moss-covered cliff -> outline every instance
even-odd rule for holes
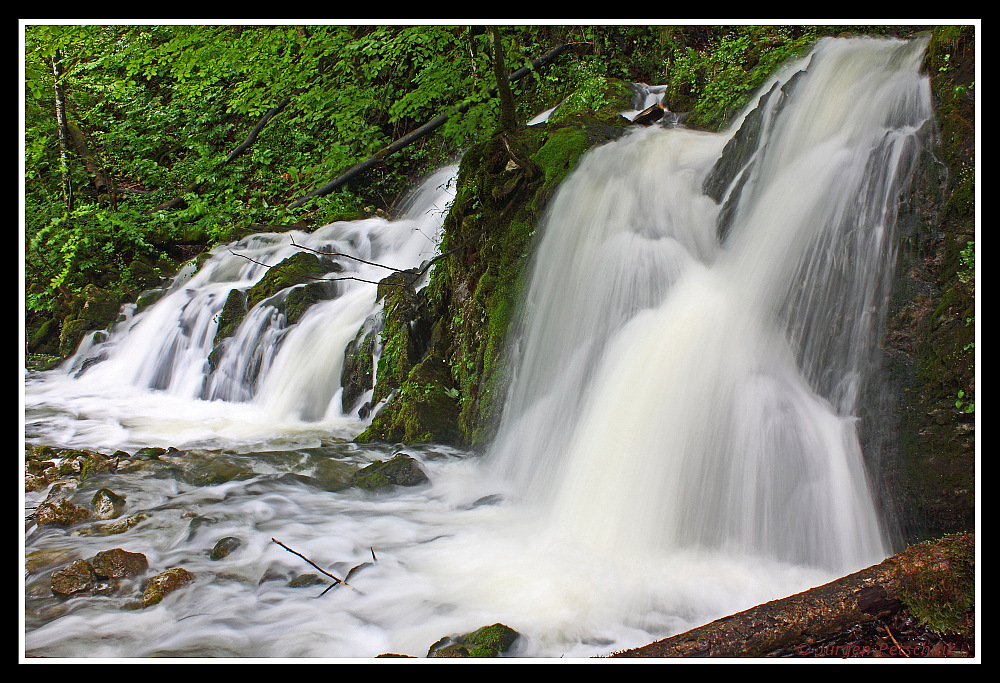
[[[588,148],[620,136],[630,123],[617,114],[575,110],[539,126],[521,127],[514,133],[499,135],[470,149],[463,157],[459,173],[457,194],[445,223],[441,253],[449,255],[435,265],[429,285],[419,296],[419,302],[388,298],[382,337],[385,351],[380,359],[375,401],[396,392],[358,440],[407,441],[435,441],[475,447],[489,440],[497,424],[506,371],[504,352],[535,234],[551,195]],[[627,110],[630,91],[617,82],[604,87],[593,87],[592,93],[604,106],[600,112]],[[426,331],[423,344],[411,338],[420,325]],[[423,346],[426,350],[415,359],[411,349]],[[400,316],[400,306],[411,313]]]
[[[939,536],[943,533],[973,530],[975,521],[975,300],[974,257],[975,225],[975,32],[972,26],[935,26],[923,67],[931,78],[935,123],[925,131],[927,144],[909,196],[905,198],[900,216],[901,239],[896,284],[885,341],[886,367],[894,389],[892,418],[898,420],[898,470],[887,484],[897,487],[903,540],[910,541]]]

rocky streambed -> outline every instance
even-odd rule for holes
[[[373,502],[397,489],[423,486],[429,481],[423,465],[409,453],[386,451],[380,461],[367,452],[362,457],[347,447],[304,449],[245,455],[153,448],[108,453],[37,446],[25,452],[25,606],[26,656],[35,657],[223,656],[344,655],[336,645],[324,654],[322,645],[313,643],[304,650],[281,640],[280,627],[257,637],[210,639],[182,636],[185,618],[174,611],[196,608],[195,601],[206,601],[195,612],[210,612],[245,593],[270,592],[270,601],[313,603],[333,589],[358,593],[356,578],[379,563],[374,545],[368,547],[365,562],[325,563],[323,552],[307,555],[316,544],[296,541],[300,534],[290,529],[284,543],[278,537],[264,538],[260,528],[272,520],[257,503],[246,506],[247,498],[288,496],[351,491],[356,501]],[[464,633],[442,633],[427,644],[426,657],[494,657],[511,648],[519,633],[496,622]],[[124,623],[134,619],[136,627],[125,632],[103,626],[116,619]],[[144,611],[150,614],[169,596],[173,600],[153,619],[131,616]],[[244,513],[255,511],[260,518],[248,524]],[[233,515],[224,510],[226,497],[233,499]],[[380,651],[372,656],[412,656]]]

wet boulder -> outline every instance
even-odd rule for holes
[[[300,252],[271,267],[268,271],[247,293],[247,310],[251,309],[259,303],[273,296],[283,289],[313,282],[331,272],[338,272],[343,270],[343,266],[335,261],[306,252]],[[320,283],[328,286],[333,283]]]
[[[225,339],[233,335],[248,310],[246,294],[238,289],[231,289],[222,310],[219,314],[218,326],[214,342],[217,347]]]
[[[144,554],[126,551],[120,547],[100,552],[92,559],[91,564],[94,573],[99,577],[117,579],[134,577],[144,573],[148,568],[148,561]]]
[[[155,605],[162,601],[165,596],[175,591],[193,580],[191,573],[180,567],[176,567],[165,570],[151,578],[144,589],[141,602],[143,607]]]
[[[87,593],[94,585],[97,579],[94,569],[90,562],[82,559],[78,559],[52,574],[51,589],[54,595],[61,597],[69,597]]]
[[[372,490],[377,490],[393,486],[414,486],[422,484],[428,481],[428,477],[415,459],[405,454],[398,454],[388,462],[376,461],[355,473],[352,479],[352,484],[357,487]]]
[[[231,536],[220,539],[213,548],[210,554],[210,560],[217,561],[223,559],[239,548],[242,544],[242,540],[236,537]]]
[[[341,378],[342,394],[342,407],[345,413],[350,412],[365,393],[374,387],[374,357],[379,345],[379,337],[382,327],[382,317],[381,312],[366,319],[354,338],[345,349],[345,356]]]
[[[438,658],[462,658],[466,657],[487,658],[494,658],[499,656],[510,648],[521,634],[500,622],[492,625],[483,627],[473,632],[458,636],[445,637],[430,647],[427,657]]]
[[[45,525],[70,526],[88,518],[90,514],[87,509],[74,504],[64,498],[51,501],[45,501],[38,506],[35,513],[36,525],[41,526]]]
[[[99,519],[104,520],[108,520],[116,518],[120,516],[127,500],[108,488],[101,488],[96,492],[91,501],[95,516]]]

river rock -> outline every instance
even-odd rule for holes
[[[47,525],[70,526],[88,518],[90,514],[88,510],[72,503],[64,498],[52,501],[46,501],[40,504],[36,510],[36,524],[40,526]]]
[[[106,488],[101,488],[95,494],[91,501],[91,504],[95,511],[95,515],[98,519],[105,520],[115,519],[120,516],[126,502],[125,498]]]
[[[108,458],[101,454],[95,452],[88,455],[85,459],[81,461],[81,472],[80,470],[81,479],[85,479],[91,476],[103,474],[107,474],[113,471],[113,464]]]
[[[56,571],[52,576],[51,587],[53,594],[60,597],[70,597],[84,593],[90,590],[96,581],[96,575],[90,562],[79,558],[62,569]]]
[[[68,563],[77,558],[75,551],[71,549],[63,548],[45,548],[28,553],[25,558],[25,571],[30,574],[36,574],[55,566]]]
[[[32,492],[39,491],[45,488],[49,483],[48,479],[42,474],[33,474],[29,472],[26,472],[24,482],[24,492]]]
[[[151,516],[149,513],[138,513],[138,514],[119,519],[109,523],[97,524],[75,530],[71,535],[88,536],[104,536],[120,534],[125,532]]]
[[[220,539],[213,548],[210,554],[210,559],[214,561],[220,560],[226,557],[241,546],[243,542],[239,538],[230,536]]]
[[[313,573],[307,573],[305,574],[299,575],[289,581],[286,586],[290,588],[298,588],[309,587],[325,583],[325,580],[317,574]]]
[[[443,638],[429,648],[428,657],[439,658],[454,658],[475,657],[493,658],[508,650],[521,634],[500,622],[481,628],[473,632],[458,636],[451,636]]]
[[[632,120],[633,123],[639,125],[648,126],[664,117],[664,107],[658,103],[654,103],[653,105],[647,108],[635,116]]]
[[[156,460],[160,459],[160,456],[167,453],[166,449],[159,447],[146,447],[138,450],[132,457],[133,460]]]
[[[145,587],[142,597],[142,606],[146,607],[157,604],[167,595],[193,580],[191,573],[181,567],[174,567],[166,570],[152,577]]]
[[[357,487],[372,490],[382,489],[391,486],[415,486],[427,482],[428,478],[426,474],[415,459],[405,454],[398,454],[387,462],[377,461],[355,473],[352,479],[352,484]]]
[[[362,396],[368,391],[373,389],[374,373],[374,355],[379,343],[379,337],[382,327],[382,311],[367,318],[359,329],[355,337],[345,349],[345,355],[340,384],[343,388],[342,405],[344,412],[350,412]]]
[[[90,561],[94,572],[98,577],[118,579],[137,576],[145,572],[148,568],[148,561],[144,554],[126,551],[120,547],[100,552]]]

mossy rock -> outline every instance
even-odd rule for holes
[[[920,619],[922,623],[938,633],[951,632],[963,632],[965,626],[963,617],[969,607],[975,604],[975,543],[972,534],[953,534],[933,542],[926,542],[912,547],[900,554],[896,579],[898,583],[903,601],[911,613]]]
[[[247,295],[239,289],[232,289],[229,293],[219,317],[217,331],[213,342],[217,347],[223,340],[233,335],[246,314],[248,310],[247,301]]]
[[[84,304],[79,317],[92,321],[95,327],[106,327],[117,319],[121,303],[120,297],[115,292],[101,289],[93,284],[88,284],[83,291]]]
[[[489,658],[498,657],[509,649],[521,634],[502,623],[496,623],[460,636],[445,638],[432,645],[428,652],[428,657],[437,658],[454,658],[458,657]]]
[[[356,440],[412,443],[428,441],[471,447],[490,440],[498,422],[507,374],[504,350],[522,288],[525,265],[534,247],[535,232],[556,189],[590,147],[622,136],[631,124],[621,116],[603,116],[581,111],[567,115],[568,121],[521,128],[475,145],[466,152],[460,166],[456,195],[444,224],[445,235],[440,250],[450,255],[436,265],[422,301],[399,286],[394,294],[384,287],[386,321],[382,336],[384,349],[378,368],[373,404],[393,396]],[[425,325],[413,338],[404,320]],[[626,87],[622,97],[631,98],[631,91]]]
[[[428,325],[424,315],[424,299],[413,288],[414,272],[392,273],[379,283],[376,297],[383,302],[382,324],[380,335],[382,349],[377,368],[378,383],[374,389],[372,402],[376,403],[384,399],[395,389],[400,387],[426,352],[428,344]]]
[[[334,290],[330,283],[312,282],[303,286],[294,288],[288,294],[285,300],[285,309],[286,323],[290,325],[297,323],[308,309],[313,305],[321,301],[331,298]]]
[[[415,486],[428,482],[427,476],[416,460],[404,454],[399,454],[387,462],[377,461],[355,473],[352,479],[352,485],[361,488],[369,490],[378,490],[394,486]]]
[[[369,390],[373,389],[374,373],[374,356],[382,326],[382,314],[376,314],[365,320],[354,338],[345,349],[345,357],[341,376],[342,396],[342,408],[345,413],[351,411],[360,398]]]
[[[373,441],[411,443],[454,443],[462,438],[457,428],[459,415],[458,390],[452,386],[452,381],[448,365],[432,353],[418,364],[410,374],[399,391],[373,419],[368,429],[357,437],[357,441]]]
[[[287,288],[312,282],[332,272],[338,272],[342,270],[342,265],[308,252],[303,251],[295,254],[269,269],[266,274],[247,292],[247,310],[251,309],[258,304]]]
[[[620,116],[619,112],[632,108],[633,91],[631,85],[619,79],[594,77],[587,80],[564,100],[552,114],[548,120],[554,123],[573,121],[578,115],[593,116]]]
[[[59,341],[60,331],[58,323],[50,317],[45,317],[39,324],[28,327],[29,338],[28,343],[28,350],[30,354],[37,354],[53,356],[59,352]]]

